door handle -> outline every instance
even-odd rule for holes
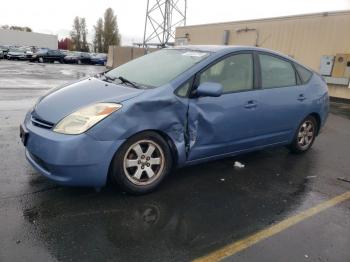
[[[303,101],[307,98],[303,95],[305,94],[299,94],[298,98],[297,99],[297,100],[302,101]]]
[[[252,108],[256,108],[257,106],[257,102],[253,100],[251,100],[247,102],[244,107],[248,109]]]

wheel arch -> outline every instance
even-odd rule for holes
[[[313,116],[315,119],[317,123],[317,128],[316,137],[319,133],[319,132],[321,125],[321,118],[319,114],[315,112],[313,112],[307,116]]]
[[[121,146],[127,141],[131,138],[137,135],[147,132],[151,132],[155,133],[159,135],[165,140],[169,147],[172,157],[172,164],[174,168],[177,165],[179,156],[177,148],[174,142],[170,136],[165,132],[160,130],[152,129],[147,129],[135,133],[125,139],[124,143]],[[110,175],[112,163],[115,156],[119,152],[119,148],[114,154],[110,162],[108,170],[107,179],[107,183],[108,183],[110,179]]]
[[[176,166],[178,161],[178,151],[176,146],[172,138],[165,132],[160,130],[152,129],[147,129],[138,132],[127,138],[127,140],[131,137],[146,132],[152,132],[156,133],[162,137],[167,143],[170,149],[172,155],[173,161],[173,166]]]

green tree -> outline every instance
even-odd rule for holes
[[[104,14],[104,20],[103,41],[103,50],[106,54],[108,51],[108,49],[110,45],[120,45],[120,37],[117,22],[117,18],[112,8],[107,8]]]
[[[70,33],[73,45],[73,50],[77,51],[81,51],[85,52],[89,51],[89,49],[87,41],[87,37],[88,31],[86,26],[86,22],[85,18],[82,18],[78,16],[74,18],[72,29]]]
[[[81,32],[80,19],[77,15],[74,19],[73,23],[73,27],[70,33],[73,45],[73,50],[75,50],[80,51],[81,47]]]
[[[4,25],[0,27],[2,29],[12,30],[21,31],[28,32],[32,32],[32,29],[28,27],[25,27],[15,26]]]
[[[80,23],[80,28],[82,40],[81,49],[80,51],[87,52],[89,52],[89,47],[87,41],[87,37],[88,31],[86,26],[86,22],[85,18],[81,18]]]
[[[94,51],[100,53],[101,53],[104,51],[103,48],[103,29],[104,31],[103,24],[103,19],[101,18],[100,17],[97,21],[95,26],[94,27],[95,34],[94,39]]]

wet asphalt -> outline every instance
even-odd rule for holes
[[[285,148],[277,148],[176,170],[171,174],[156,192],[148,195],[136,197],[124,194],[110,185],[98,192],[90,188],[72,188],[58,186],[40,175],[25,161],[24,150],[19,138],[18,127],[26,112],[38,98],[51,88],[82,77],[103,71],[105,67],[52,64],[38,64],[0,60],[0,257],[0,261],[189,261],[243,238],[309,208],[350,190],[350,183],[338,180],[339,176],[350,180],[350,104],[333,103],[327,124],[309,152],[303,155],[293,155]],[[225,259],[231,261],[350,261],[350,200],[328,209],[286,230]],[[234,168],[234,160],[244,163],[245,167],[240,169]]]

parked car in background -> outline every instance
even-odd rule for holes
[[[7,55],[7,59],[12,60],[24,60],[26,59],[26,55],[25,51],[27,51],[23,48],[15,47],[11,47],[8,52]]]
[[[34,51],[33,53],[33,48],[31,47],[24,47],[25,57],[25,59],[29,60],[32,58]]]
[[[62,53],[62,52],[58,50],[46,49],[40,49],[35,53],[33,54],[31,59],[29,60],[33,62],[38,62],[42,63],[47,62],[53,63],[53,62],[57,61],[61,63],[64,63],[64,58],[66,55]]]
[[[72,51],[61,49],[59,49],[59,51],[65,55],[67,55]]]
[[[0,45],[0,50],[1,50],[3,54],[3,58],[7,58],[7,54],[9,50],[9,47],[4,45]]]
[[[99,54],[95,54],[91,55],[91,59],[90,63],[94,65],[104,65],[104,67],[107,63],[107,54],[101,53],[97,53]]]
[[[209,161],[276,146],[288,146],[293,153],[304,153],[310,149],[327,118],[329,107],[328,87],[321,76],[286,55],[256,47],[214,46],[182,46],[177,48],[167,48],[140,57],[111,70],[49,92],[28,112],[20,129],[20,135],[25,146],[26,158],[40,173],[62,185],[103,187],[110,178],[124,190],[136,194],[147,193],[155,189],[174,167],[180,167]]]
[[[64,58],[64,62],[66,63],[83,64],[90,64],[91,62],[91,57],[89,53],[81,52],[69,52]]]

